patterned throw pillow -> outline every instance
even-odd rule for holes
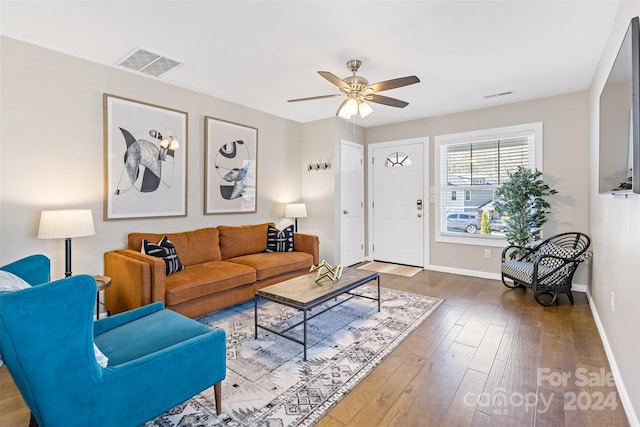
[[[28,283],[18,276],[6,271],[0,270],[0,292],[11,292],[23,289],[30,287]]]
[[[157,245],[145,240],[142,243],[141,252],[145,254],[163,259],[165,263],[165,271],[167,275],[183,270],[184,267],[178,256],[175,248],[167,236],[164,236]]]
[[[294,251],[294,226],[292,225],[285,228],[281,231],[270,225],[268,226],[267,241],[267,245],[266,252],[290,252]]]

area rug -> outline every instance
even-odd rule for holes
[[[423,269],[419,267],[408,266],[404,265],[373,261],[356,268],[365,270],[374,271],[380,273],[385,273],[403,276],[406,277],[412,277]]]
[[[313,425],[348,393],[442,303],[441,299],[381,288],[381,312],[377,313],[377,302],[362,298],[354,298],[311,320],[308,326],[308,361],[302,361],[302,345],[260,329],[258,339],[254,339],[254,305],[251,301],[197,319],[211,328],[224,328],[227,334],[227,375],[222,386],[222,414],[216,417],[213,387],[144,425],[147,427],[202,426],[255,426],[276,427]],[[260,322],[281,328],[299,321],[302,312],[270,302],[262,302],[259,307]],[[362,286],[355,291],[375,297],[376,286]],[[302,327],[293,329],[301,339]]]

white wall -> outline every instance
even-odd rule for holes
[[[559,191],[557,195],[549,198],[552,208],[552,213],[544,228],[544,235],[549,236],[567,231],[588,231],[588,176],[589,135],[588,92],[570,94],[448,115],[422,119],[403,123],[366,129],[366,144],[427,136],[431,142],[430,150],[429,181],[426,188],[434,185],[434,162],[439,160],[434,157],[433,142],[435,136],[446,134],[543,121],[543,166],[545,182]],[[461,273],[469,273],[491,277],[499,276],[501,248],[436,242],[434,224],[430,221],[429,264],[431,269]],[[585,285],[589,282],[585,265],[579,267],[574,283]],[[429,203],[429,217],[434,218],[434,203]],[[484,258],[484,249],[491,249],[491,259]]]
[[[340,244],[340,204],[339,171],[340,139],[347,139],[354,142],[363,143],[363,128],[335,117],[306,123],[303,127],[302,178],[302,191],[304,201],[307,205],[308,218],[299,220],[299,231],[317,235],[320,240],[320,260],[325,260],[333,266],[339,258]],[[330,162],[332,166],[328,169],[316,171],[307,171],[307,163]]]
[[[589,95],[590,107],[590,147],[591,159],[589,168],[590,224],[594,252],[591,291],[593,310],[605,342],[605,347],[622,380],[622,384],[618,383],[619,389],[624,388],[627,400],[625,406],[629,415],[629,407],[633,406],[632,425],[640,426],[640,365],[639,361],[640,347],[640,279],[640,195],[632,195],[628,198],[598,193],[599,116],[599,97],[632,16],[640,16],[640,2],[622,1],[612,33],[593,81]],[[611,294],[614,294],[614,308],[611,307]]]
[[[34,253],[43,253],[52,259],[52,278],[62,277],[64,272],[64,243],[57,240],[40,240],[36,238],[40,212],[45,209],[92,208],[97,235],[73,240],[73,273],[101,274],[103,270],[103,252],[124,247],[127,233],[135,231],[175,232],[222,224],[247,224],[270,221],[284,226],[292,221],[282,218],[283,204],[301,199],[302,125],[294,122],[164,83],[158,79],[153,79],[75,58],[8,38],[2,37],[1,42],[1,74],[2,78],[0,148],[0,265]],[[103,221],[103,92],[188,112],[188,217]],[[258,127],[258,192],[257,213],[217,215],[204,215],[204,115]]]

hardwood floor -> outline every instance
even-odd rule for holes
[[[559,296],[560,305],[549,307],[538,306],[529,291],[523,289],[509,290],[498,281],[429,271],[423,271],[411,278],[381,274],[382,286],[446,299],[444,303],[387,358],[316,425],[320,427],[360,426],[577,426],[629,426],[617,389],[607,384],[610,367],[585,295],[575,292],[575,305],[570,305],[566,296]],[[0,369],[0,426],[29,426],[29,413],[5,368]]]

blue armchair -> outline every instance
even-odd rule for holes
[[[212,330],[196,321],[164,308],[160,302],[94,322],[93,317],[97,290],[94,278],[85,274],[49,282],[49,260],[43,256],[33,256],[0,268],[24,278],[32,287],[9,293],[0,293],[0,354],[32,414],[32,418],[41,426],[51,427],[60,426],[137,426],[163,413],[209,387],[214,386],[217,413],[221,412],[221,382],[226,376],[225,332],[221,329]],[[97,362],[93,346],[94,342],[109,359],[107,366],[103,368]]]

